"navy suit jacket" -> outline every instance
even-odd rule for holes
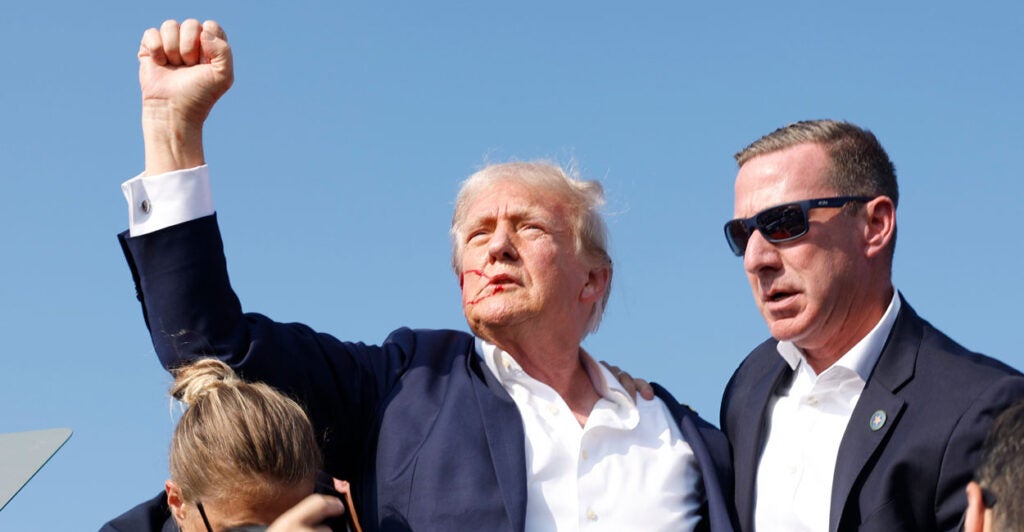
[[[171,514],[165,491],[161,491],[158,495],[144,502],[139,504],[123,514],[102,525],[99,532],[179,532],[179,528]]]
[[[300,324],[279,324],[260,314],[244,314],[229,283],[221,239],[214,215],[138,237],[120,236],[158,357],[168,369],[200,356],[216,356],[231,365],[246,379],[263,381],[296,397],[306,408],[321,441],[327,473],[350,481],[362,523],[385,530],[523,530],[527,495],[524,432],[517,406],[475,353],[473,336],[458,331],[397,329],[380,346],[344,342]],[[722,433],[679,404],[659,386],[659,395],[669,405],[685,439],[693,448],[702,473],[707,500],[704,523],[713,531],[732,530],[731,473],[728,444]]]
[[[892,331],[855,408],[840,444],[831,495],[829,531],[956,530],[966,505],[965,486],[972,478],[982,443],[993,418],[1017,398],[1024,397],[1024,380],[1019,372],[998,361],[966,350],[925,321],[904,300]],[[768,340],[751,352],[732,377],[723,396],[721,422],[732,446],[735,472],[735,501],[741,530],[753,531],[757,467],[766,438],[770,413],[767,407],[775,391],[790,380],[793,372],[776,351],[776,340]],[[871,430],[870,421],[876,411],[885,412],[886,419],[880,430]]]

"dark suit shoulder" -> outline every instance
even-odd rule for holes
[[[158,495],[132,508],[123,514],[106,523],[100,528],[100,532],[143,532],[147,531],[158,532],[165,532],[176,531],[177,527],[172,517],[167,502],[165,492],[161,491]]]
[[[1024,386],[1024,375],[1019,371],[992,357],[969,350],[920,317],[907,304],[898,322],[871,379],[879,379],[892,391],[898,393],[906,386],[908,396],[926,399],[932,411],[940,404],[948,416],[957,415],[971,407],[977,401],[1006,388],[1011,396]],[[1002,404],[1006,399],[995,398],[995,403]]]
[[[730,384],[733,382],[742,381],[747,378],[756,378],[761,375],[766,371],[784,362],[781,358],[777,349],[778,341],[773,338],[768,338],[749,352],[734,372],[730,380]]]
[[[1021,372],[997,359],[987,355],[975,352],[963,346],[933,326],[927,321],[922,319],[922,354],[930,359],[924,362],[940,362],[939,366],[952,376],[959,375],[968,380],[972,380],[980,376],[995,378],[1002,376],[1022,376]]]
[[[464,364],[467,357],[474,353],[474,336],[462,331],[439,329],[414,329],[403,327],[391,332],[381,346],[385,353],[395,349],[403,351],[408,359],[406,372],[428,368],[433,372],[439,374],[449,374],[454,364]]]
[[[728,412],[737,395],[744,396],[752,390],[753,384],[778,373],[788,368],[779,354],[777,349],[778,341],[773,338],[768,338],[752,350],[743,360],[731,376],[723,392],[720,415],[723,430],[729,433],[728,420]]]
[[[706,427],[718,431],[716,427],[702,418],[693,408],[686,404],[680,402],[666,389],[658,383],[651,383],[654,390],[655,396],[662,400],[666,404],[676,420],[679,421],[684,417],[691,418],[698,428],[702,428]]]

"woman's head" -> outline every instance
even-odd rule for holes
[[[298,404],[265,384],[246,382],[238,378],[230,367],[216,359],[202,359],[176,371],[170,394],[187,406],[173,434],[170,455],[170,478],[166,485],[169,505],[182,530],[207,530],[200,507],[214,530],[245,524],[268,524],[281,513],[312,492],[321,458],[310,422]]]

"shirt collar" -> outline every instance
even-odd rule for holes
[[[529,375],[524,372],[520,364],[508,353],[496,345],[476,336],[475,341],[475,352],[482,358],[485,364],[506,390],[511,392],[510,388],[516,379],[524,377],[532,379]],[[584,349],[580,348],[580,355],[581,361],[595,389],[601,397],[613,402],[618,406],[632,409],[636,408],[633,398],[628,394],[624,388],[605,366],[595,361]]]
[[[894,289],[892,299],[886,311],[880,320],[871,331],[838,360],[832,365],[845,368],[856,372],[862,380],[866,382],[878,359],[891,331],[901,307],[901,303],[898,291]],[[802,350],[790,341],[780,341],[777,345],[778,352],[792,370],[796,370],[805,360]]]

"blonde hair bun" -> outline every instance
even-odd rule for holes
[[[234,387],[241,381],[231,367],[217,359],[207,358],[198,360],[190,365],[180,368],[174,372],[175,379],[169,391],[171,396],[184,403],[191,406],[215,389],[222,386]]]

